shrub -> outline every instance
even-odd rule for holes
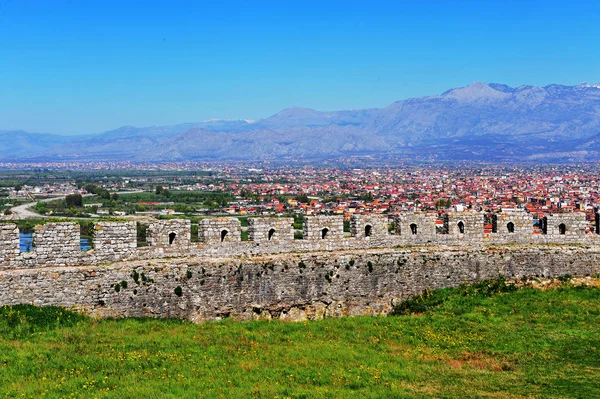
[[[452,297],[460,296],[467,297],[477,297],[482,298],[489,297],[496,294],[508,292],[516,291],[517,287],[512,283],[507,284],[504,278],[485,280],[469,285],[462,285],[456,288],[448,288],[436,290],[426,290],[421,294],[404,301],[394,307],[390,315],[407,315],[423,313],[439,306]]]
[[[131,274],[131,276],[135,283],[139,285],[139,278],[140,276],[138,272],[134,269]]]
[[[179,297],[181,297],[183,292],[181,286],[177,286],[174,291],[175,294]]]
[[[81,321],[86,320],[85,316],[57,307],[37,307],[30,305],[13,305],[0,307],[0,335],[14,339],[24,338],[33,334],[58,328],[72,326]]]
[[[562,275],[558,277],[558,280],[562,283],[564,284],[569,282],[572,278],[573,277],[569,274],[565,274],[567,275]]]

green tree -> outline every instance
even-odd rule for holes
[[[93,184],[88,184],[84,187],[86,191],[87,192],[92,194],[96,194],[97,192],[98,186]]]
[[[299,195],[294,197],[295,200],[302,203],[309,203],[310,201],[310,199],[305,195]]]
[[[83,205],[82,202],[82,195],[80,194],[70,194],[72,195],[67,195],[65,199],[66,203],[69,208],[74,207],[80,207]]]
[[[98,188],[97,191],[98,196],[102,199],[110,200],[110,194],[108,191],[108,190],[102,188]]]

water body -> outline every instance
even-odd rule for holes
[[[32,250],[33,246],[33,233],[20,233],[20,252],[28,252]],[[80,249],[85,252],[91,248],[91,244],[89,238],[80,238]]]

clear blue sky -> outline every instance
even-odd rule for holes
[[[68,1],[0,0],[0,128],[67,134],[99,132],[125,125],[148,126],[198,121],[210,118],[263,118],[293,105],[325,110],[380,107],[405,98],[435,94],[476,81],[522,85],[571,84],[600,81],[600,1],[412,1],[243,1],[144,1],[78,0]]]

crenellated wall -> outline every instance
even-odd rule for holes
[[[484,233],[484,214],[475,212],[449,213],[441,217],[436,214],[418,213],[401,213],[395,217],[395,229],[393,234],[388,232],[388,217],[380,215],[354,215],[350,222],[351,237],[344,237],[342,216],[320,216],[304,217],[304,239],[294,239],[292,218],[249,218],[248,241],[241,241],[241,225],[239,219],[230,217],[202,219],[198,225],[198,242],[191,242],[191,224],[188,219],[155,220],[147,229],[147,247],[137,247],[137,230],[135,222],[97,222],[94,229],[93,249],[83,252],[79,245],[80,232],[77,223],[64,222],[35,226],[33,251],[20,253],[18,227],[13,224],[0,224],[0,269],[45,267],[75,265],[88,265],[125,260],[129,261],[170,257],[213,257],[267,255],[286,253],[301,253],[321,251],[337,251],[376,248],[386,248],[421,245],[480,246],[498,244],[532,244],[541,243],[594,245],[600,243],[600,235],[586,232],[588,226],[584,213],[571,213],[549,214],[540,222],[545,227],[534,232],[532,216],[520,209],[495,214],[495,231]]]

